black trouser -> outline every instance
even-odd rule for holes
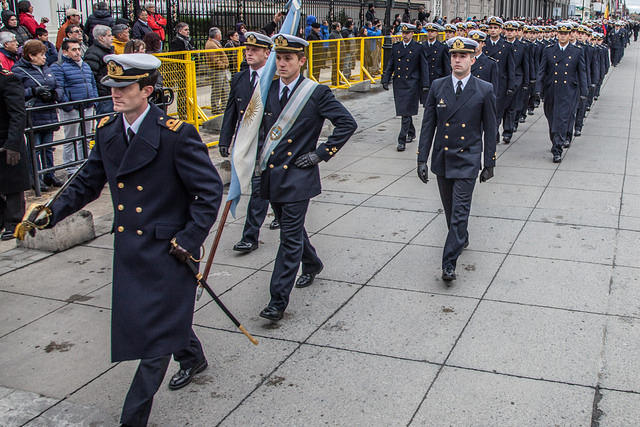
[[[135,374],[124,402],[120,423],[133,426],[146,426],[152,408],[153,398],[158,389],[162,383],[170,360],[171,355],[167,355],[151,358],[141,359],[137,370]],[[174,353],[174,359],[179,362],[181,369],[188,369],[194,366],[205,358],[200,342],[192,329],[190,335],[190,343],[188,347],[178,352]]]
[[[550,133],[550,137],[552,142],[552,154],[555,155],[562,155],[563,149],[563,145],[566,143],[567,139],[565,135],[562,135],[558,133]]]
[[[576,112],[574,129],[580,131],[581,131],[583,126],[585,114],[586,114],[587,101],[586,99],[584,100],[580,98],[578,102],[578,106]]]
[[[456,267],[457,260],[463,249],[465,244],[468,240],[468,220],[471,208],[472,194],[474,189],[476,178],[462,179],[448,179],[441,176],[437,176],[438,186],[447,222],[448,232],[444,248],[442,262],[442,268],[449,266]]]
[[[260,196],[260,176],[252,176],[252,191],[248,205],[242,237],[242,241],[253,244],[257,244],[259,235],[260,229],[266,217],[269,205],[269,201],[264,199]]]
[[[401,127],[400,132],[398,138],[398,143],[406,143],[407,137],[411,138],[415,138],[416,133],[415,128],[412,121],[412,116],[401,116]]]
[[[503,137],[511,138],[513,134],[515,125],[514,123],[517,119],[516,115],[516,111],[518,107],[519,94],[521,89],[519,85],[511,95],[505,95],[505,100],[503,118]]]
[[[294,285],[296,275],[302,261],[302,274],[318,272],[321,268],[322,264],[308,238],[304,225],[309,199],[300,201],[284,203],[272,202],[273,209],[280,222],[280,243],[275,263],[270,285],[271,300],[269,305],[275,307],[280,310],[284,310],[288,305],[290,293]]]
[[[0,231],[3,227],[10,231],[14,230],[16,225],[21,221],[25,213],[25,205],[24,192],[16,192],[18,193],[0,194]]]

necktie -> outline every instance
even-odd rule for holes
[[[255,87],[257,76],[257,71],[253,70],[255,71],[252,71],[251,84],[252,87]]]
[[[127,129],[128,143],[130,144],[135,135],[134,131],[130,128]]]
[[[456,97],[459,97],[461,95],[462,91],[462,81],[459,80],[457,84],[457,88],[455,93]]]
[[[286,87],[283,89],[282,95],[280,99],[280,105],[283,110],[288,100],[288,94],[289,90],[288,86],[284,86]]]

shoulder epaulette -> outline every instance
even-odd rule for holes
[[[114,121],[118,114],[111,114],[113,115],[106,116],[100,119],[100,120],[97,126],[98,129]]]
[[[487,58],[495,62],[499,62],[497,60],[490,56],[486,55],[485,55]]]
[[[158,120],[159,124],[174,132],[177,132],[184,122],[178,119],[176,119],[164,116],[161,116]]]

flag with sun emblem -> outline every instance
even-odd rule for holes
[[[259,131],[270,86],[275,74],[275,53],[273,49],[266,63],[265,68],[256,84],[253,94],[240,122],[231,148],[231,178],[227,201],[231,201],[230,210],[235,219],[235,210],[242,194],[251,194],[251,179],[254,174],[258,143]],[[288,12],[279,32],[294,35],[299,25],[301,4],[299,0],[290,0],[287,6]]]

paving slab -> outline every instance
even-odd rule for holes
[[[606,264],[611,264],[613,259],[616,231],[611,229],[549,223],[529,222],[524,227],[511,252],[513,254],[555,259],[559,259]]]
[[[624,182],[624,194],[631,194],[640,195],[640,176],[626,175]]]
[[[623,194],[622,201],[621,215],[635,217],[640,217],[640,194],[632,194],[627,192]]]
[[[434,200],[429,200],[421,198],[400,197],[381,195],[374,195],[362,203],[362,206],[369,207],[391,209],[398,209],[406,211],[421,212],[426,214],[442,212],[442,206],[441,202]]]
[[[616,265],[623,266],[640,267],[640,257],[638,249],[638,245],[640,241],[640,232],[634,231],[620,230],[617,235],[616,248]]]
[[[325,324],[311,336],[308,342],[323,345],[371,353],[412,359],[437,363],[443,363],[451,347],[469,318],[478,301],[473,299],[421,293],[392,289],[367,286],[361,290]],[[402,307],[402,316],[392,307]]]
[[[284,321],[277,323],[273,323],[258,316],[259,312],[268,304],[270,299],[269,288],[270,272],[259,272],[244,281],[222,296],[221,300],[252,334],[263,336],[299,341],[303,341],[312,333],[358,290],[360,286],[317,279],[312,286],[302,289],[294,289],[290,297],[290,301],[286,311]],[[234,326],[215,303],[209,303],[194,315],[194,323],[198,325],[235,331],[238,329]]]
[[[546,308],[526,306],[517,304],[483,301],[457,343],[447,363],[454,366],[492,371],[514,375],[592,386],[596,385],[598,377],[600,354],[606,316]]]
[[[37,418],[26,424],[25,427],[73,426],[106,427],[116,425],[116,418],[102,409],[94,406],[79,405],[64,400],[56,405],[48,409]]]
[[[354,209],[353,205],[329,203],[311,201],[307,213],[305,220],[305,228],[308,233],[314,233],[324,229],[344,217],[346,214]]]
[[[627,393],[609,390],[601,390],[602,398],[599,403],[598,408],[601,413],[598,419],[600,427],[607,427],[628,426],[635,425],[640,417],[640,395],[632,393]]]
[[[632,316],[640,319],[640,268],[632,268],[616,266],[613,269],[610,288],[610,295],[608,299],[608,313],[623,316]]]
[[[13,245],[13,248],[4,252],[0,253],[0,276],[4,275],[17,269],[22,268],[47,257],[51,256],[51,253],[24,248],[18,248]],[[13,242],[8,242],[7,244],[15,243]],[[7,280],[6,276],[3,280]]]
[[[154,407],[148,424],[158,426],[181,425],[203,426],[216,424],[256,387],[260,384],[266,374],[272,371],[298,346],[294,343],[262,338],[258,347],[254,347],[242,334],[207,329],[195,327],[195,332],[201,340],[209,363],[208,369],[196,377],[191,385],[181,390],[171,392],[168,388],[168,381],[178,368],[177,364],[172,360],[162,384],[154,399]],[[115,421],[119,418],[121,407],[137,366],[137,362],[124,362],[70,396],[69,401],[89,406],[97,407],[110,414]]]
[[[347,172],[338,171],[325,177],[322,184],[323,188],[335,191],[343,191],[367,194],[376,194],[396,180],[397,176],[374,173],[369,173]]]
[[[369,157],[367,158],[361,159],[345,167],[340,171],[347,172],[372,173],[388,175],[402,176],[416,169],[416,161],[409,159],[397,159],[387,158]]]
[[[491,282],[505,255],[469,250],[465,250],[458,260],[457,277],[456,281],[453,285],[448,287],[441,278],[442,271],[441,269],[442,249],[435,247],[408,245],[400,252],[379,272],[369,281],[368,285],[431,293],[480,298]]]
[[[226,224],[215,256],[215,262],[221,264],[247,268],[257,269],[267,264],[275,259],[276,255],[279,238],[279,230],[270,230],[264,227],[260,231],[258,249],[249,253],[242,253],[233,251],[233,247],[242,237],[243,224]],[[204,242],[204,246],[208,254],[215,237],[215,230],[212,231]]]
[[[617,317],[609,316],[607,320],[604,344],[603,365],[600,383],[602,387],[640,393],[640,361],[637,356],[640,351],[640,320],[626,317]]]
[[[597,264],[534,258],[512,255],[508,255],[491,285],[486,295],[487,299],[509,302],[603,313],[608,313],[608,301],[612,267]]]
[[[368,207],[357,207],[322,230],[322,234],[334,235],[346,237],[365,238],[390,242],[408,242],[420,232],[437,214],[433,213],[429,214],[395,209],[388,209]]]
[[[4,349],[0,354],[0,385],[39,393],[52,397],[62,398],[109,368],[110,311],[76,304],[70,304],[35,321],[27,328],[20,329],[0,339],[0,347]]]
[[[19,328],[23,327],[33,321],[65,305],[65,302],[57,301],[38,297],[16,294],[0,291],[0,336],[3,336]]]
[[[277,426],[294,424],[299,425],[404,425],[409,421],[436,372],[436,367],[429,364],[305,345],[274,372],[260,388],[223,422],[222,426],[253,425]]]
[[[488,183],[504,184],[528,186],[546,186],[549,182],[554,174],[554,170],[546,169],[524,168],[508,166],[497,166],[494,171],[495,175]]]
[[[7,427],[15,427],[23,425],[43,412],[50,407],[56,404],[59,400],[43,396],[35,393],[17,390],[5,389],[8,390],[0,399],[0,425]]]
[[[507,253],[513,244],[525,223],[522,221],[505,219],[478,217],[472,215],[469,219],[469,224],[468,228],[469,236],[469,249],[500,253]],[[415,244],[444,247],[448,231],[444,214],[441,214],[422,231],[411,243]]]
[[[594,392],[589,388],[534,380],[474,371],[445,367],[438,377],[411,424],[413,426],[432,426],[439,425],[462,426],[546,426],[591,425],[591,408]]]

